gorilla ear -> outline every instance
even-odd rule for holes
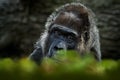
[[[86,42],[89,40],[90,36],[89,37],[89,32],[85,31],[83,35],[85,42],[85,44],[88,44]]]
[[[30,54],[29,59],[34,61],[35,62],[39,65],[41,62],[43,58],[43,54],[42,49],[41,47],[38,47]]]

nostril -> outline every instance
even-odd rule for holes
[[[54,48],[57,50],[67,49],[66,48],[66,46],[64,42],[61,42],[57,44]]]
[[[62,48],[55,46],[54,49],[57,50],[62,50],[64,48]]]

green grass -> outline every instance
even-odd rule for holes
[[[69,51],[65,53],[64,55],[62,51],[61,51],[57,53],[59,53],[59,55],[57,55],[53,58],[52,59],[44,58],[43,62],[39,66],[37,65],[33,62],[25,58],[18,61],[14,61],[10,59],[4,59],[0,60],[0,80],[77,80],[75,79],[84,80],[120,80],[120,61],[108,60],[104,60],[100,62],[97,62],[92,56],[86,55],[86,57],[79,57],[79,56],[76,52],[72,51]]]

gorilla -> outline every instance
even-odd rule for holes
[[[38,64],[41,62],[44,57],[49,57],[49,58],[53,57],[56,53],[56,51],[61,50],[65,50],[63,49],[70,50],[74,50],[78,51],[80,55],[83,55],[87,53],[85,52],[92,52],[96,60],[100,61],[101,59],[100,43],[99,40],[99,32],[97,27],[96,26],[96,21],[94,13],[88,8],[83,5],[84,4],[78,3],[70,3],[62,6],[57,9],[49,16],[45,25],[45,30],[43,34],[41,35],[40,39],[36,42],[35,47],[35,49],[31,55],[30,53],[29,59],[33,60],[34,61]]]

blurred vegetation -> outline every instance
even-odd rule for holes
[[[21,57],[29,55],[32,51],[33,49],[33,45],[39,37],[44,28],[44,25],[48,16],[58,7],[64,4],[71,2],[80,2],[90,8],[95,12],[96,16],[98,19],[98,26],[100,30],[101,46],[101,47],[103,58],[105,58],[120,59],[120,26],[120,0],[67,0],[17,0],[0,0],[0,58],[7,57],[14,57],[15,60],[17,56],[18,57]],[[26,58],[23,58],[19,60],[13,61],[12,59],[8,58],[4,59],[0,59],[0,80],[46,80],[74,80],[78,79],[85,80],[120,80],[120,60],[116,61],[112,60],[103,60],[100,62],[95,61],[92,56],[83,57],[79,57],[79,55],[77,54],[73,54],[77,52],[67,52],[67,55],[62,53],[57,55],[52,58],[53,59],[44,58],[43,62],[39,66],[34,63]]]
[[[55,57],[50,59],[46,58],[44,58],[43,63],[42,61],[41,65],[37,65],[33,62],[25,58],[18,61],[14,61],[8,58],[9,59],[4,59],[0,60],[0,80],[74,80],[78,79],[85,80],[120,80],[120,75],[119,77],[120,69],[120,61],[108,60],[104,60],[100,62],[96,61],[92,56],[88,55],[85,56],[87,57],[79,57],[77,53],[73,51],[69,51],[65,53],[64,55],[62,51],[59,52],[60,55],[56,55]],[[58,59],[60,60],[57,60]]]

